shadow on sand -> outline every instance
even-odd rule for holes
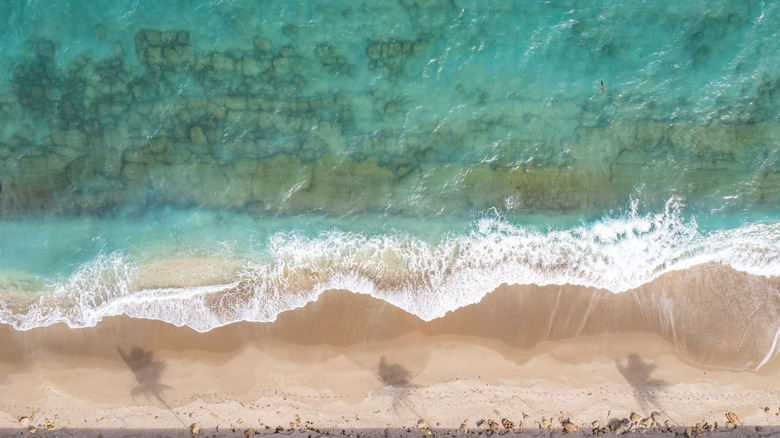
[[[419,418],[423,418],[414,408],[408,399],[411,376],[411,372],[400,364],[396,363],[388,363],[385,356],[381,356],[378,366],[378,378],[389,388],[384,388],[392,397],[392,409],[397,414],[398,406],[401,405],[413,413]]]
[[[658,365],[643,361],[637,354],[633,354],[625,360],[625,365],[623,364],[624,360],[616,360],[616,367],[621,374],[632,387],[634,397],[642,410],[647,411],[654,409],[666,414],[659,402],[658,395],[668,383],[659,379],[653,379],[651,375]]]
[[[121,347],[117,348],[119,354],[133,373],[138,385],[131,390],[131,396],[135,397],[142,393],[148,400],[152,397],[157,400],[175,416],[186,427],[184,423],[175,413],[162,396],[163,392],[171,387],[161,383],[161,377],[165,367],[165,362],[158,360],[154,360],[153,352],[149,351],[145,351],[138,346],[130,348],[129,352],[123,351]]]
[[[396,387],[403,387],[409,385],[411,372],[399,364],[388,364],[385,357],[382,355],[378,367],[378,374],[381,381],[386,385]]]

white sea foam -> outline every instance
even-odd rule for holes
[[[752,223],[733,229],[702,233],[694,220],[682,220],[677,202],[671,199],[662,212],[638,215],[635,204],[624,214],[607,217],[593,224],[558,230],[539,231],[508,222],[496,214],[487,214],[476,220],[468,234],[449,234],[434,244],[403,233],[368,235],[331,230],[313,237],[294,232],[280,232],[271,237],[266,247],[243,265],[230,284],[180,288],[169,287],[138,289],[134,287],[135,266],[119,254],[102,255],[51,289],[28,298],[0,294],[0,320],[23,330],[65,321],[70,327],[93,326],[105,316],[126,314],[134,317],[156,319],[204,331],[236,321],[273,321],[281,311],[303,306],[328,289],[345,289],[378,297],[427,321],[442,316],[447,312],[478,301],[501,284],[572,285],[601,288],[617,293],[641,286],[666,272],[709,262],[718,262],[755,275],[780,276],[780,223]]]

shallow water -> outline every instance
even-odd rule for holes
[[[673,5],[619,2],[412,1],[319,2],[214,0],[188,5],[172,2],[11,3],[0,6],[0,62],[0,319],[22,330],[63,321],[72,326],[94,325],[104,316],[121,314],[160,319],[205,330],[239,320],[268,321],[334,287],[371,294],[428,320],[479,300],[501,284],[571,284],[622,292],[648,284],[664,273],[714,261],[757,276],[780,276],[780,42],[776,3],[692,1]],[[199,313],[190,312],[192,302],[204,303]]]

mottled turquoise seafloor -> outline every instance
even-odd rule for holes
[[[74,325],[94,324],[101,316],[122,313],[166,319],[197,296],[212,312],[196,325],[198,330],[240,319],[267,320],[333,286],[380,296],[428,319],[475,300],[502,283],[587,285],[621,291],[644,284],[664,272],[714,260],[757,275],[780,275],[780,12],[776,2],[563,2],[437,0],[361,1],[222,1],[186,2],[7,2],[0,6],[0,270],[0,320],[25,328],[61,321]],[[188,261],[204,280],[182,288],[160,271],[157,278],[143,267],[173,258]],[[250,284],[248,296],[225,296],[225,285]]]

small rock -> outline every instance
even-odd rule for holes
[[[601,425],[599,420],[596,420],[592,422],[591,425],[593,429],[599,429]]]
[[[388,437],[390,433],[388,428],[385,428],[384,431],[384,436],[387,437]]]
[[[167,139],[164,137],[158,137],[149,142],[149,149],[153,152],[158,154],[164,152],[167,146]]]
[[[581,431],[581,428],[571,421],[570,418],[562,418],[558,420],[561,423],[563,430],[564,433],[577,432]]]
[[[245,76],[257,76],[261,74],[263,70],[261,63],[249,56],[245,55],[242,59],[242,71]]]
[[[194,423],[190,426],[190,430],[191,434],[198,434],[200,430],[200,428],[199,423]]]
[[[764,412],[767,413],[771,412],[770,411],[770,409],[768,406],[764,408]]]
[[[192,143],[206,143],[207,139],[201,127],[199,126],[194,126],[190,128],[190,139]]]
[[[271,41],[263,37],[258,36],[253,39],[253,44],[256,49],[262,54],[269,54],[272,50],[272,45]]]
[[[429,428],[428,423],[421,419],[417,422],[417,428],[422,429],[427,429]]]
[[[255,430],[253,428],[249,428],[244,431],[244,435],[247,437],[249,437],[255,434]]]
[[[293,24],[289,24],[283,28],[283,34],[286,36],[290,36],[296,34],[298,31],[298,27]]]
[[[146,59],[148,63],[152,65],[156,65],[162,63],[163,58],[162,57],[162,51],[160,47],[149,47],[146,51]]]
[[[19,423],[22,427],[26,427],[30,424],[31,420],[30,417],[26,416],[22,416],[18,421]]]
[[[294,49],[290,46],[284,46],[286,47],[282,47],[279,51],[279,54],[281,57],[288,58],[292,57],[294,53]]]
[[[190,33],[186,31],[178,31],[176,34],[176,39],[179,44],[189,44],[190,40]]]
[[[616,434],[619,435],[628,432],[631,428],[632,424],[629,419],[625,419],[619,420],[614,420],[608,424],[608,428]]]
[[[736,425],[739,421],[737,414],[733,412],[729,412],[725,414],[725,415],[729,423]]]
[[[640,415],[634,412],[632,412],[630,416],[630,421],[633,423],[638,423],[642,418]]]
[[[467,425],[464,423],[462,423],[459,428],[459,431],[463,434],[468,434],[469,432]]]
[[[47,58],[53,58],[55,51],[54,43],[50,41],[46,40],[40,40],[37,44],[36,50],[38,55]]]
[[[515,426],[513,422],[507,419],[503,419],[502,422],[503,425],[506,430],[510,431],[514,430]]]

